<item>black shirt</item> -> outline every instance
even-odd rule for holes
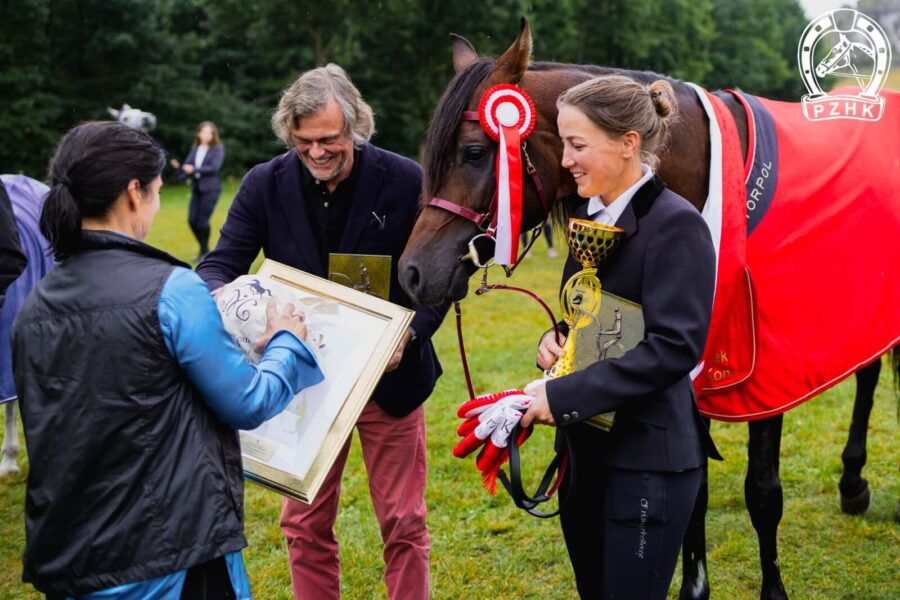
[[[327,266],[329,254],[337,251],[340,243],[357,187],[357,177],[360,154],[358,150],[354,150],[354,161],[350,175],[336,186],[333,192],[328,191],[326,182],[316,179],[302,162],[303,195],[306,208],[320,255]]]

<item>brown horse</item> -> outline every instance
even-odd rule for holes
[[[709,122],[694,90],[682,82],[654,73],[588,66],[531,62],[531,35],[524,19],[520,35],[497,61],[479,57],[469,41],[452,35],[453,63],[457,75],[448,86],[436,110],[426,138],[423,210],[400,262],[400,281],[409,295],[422,305],[462,299],[467,294],[469,277],[477,270],[473,262],[465,260],[469,241],[482,232],[470,218],[460,218],[459,212],[428,204],[433,197],[470,209],[470,215],[486,213],[495,187],[494,158],[496,146],[477,122],[464,117],[464,111],[476,111],[483,91],[498,83],[518,84],[536,102],[537,126],[527,141],[527,152],[539,175],[540,182],[555,211],[565,211],[564,202],[558,201],[576,192],[572,176],[561,166],[562,146],[556,127],[556,99],[564,90],[590,78],[606,74],[622,74],[646,84],[661,78],[670,81],[676,93],[680,111],[658,171],[667,184],[700,210],[707,199],[710,157]],[[782,415],[750,422],[749,462],[745,485],[745,499],[759,542],[762,573],[761,598],[787,598],[778,566],[776,536],[782,513],[782,489],[779,477],[779,459]],[[860,386],[850,439],[844,453],[845,473],[840,485],[847,511],[862,512],[868,505],[868,486],[860,475],[865,459],[865,433],[880,362],[865,368],[865,384]],[[709,587],[706,572],[704,523],[708,490],[705,478],[683,547],[683,580],[680,598],[709,598]],[[524,228],[537,226],[545,218],[537,187],[527,179],[523,184]],[[730,93],[718,94],[733,115],[746,157],[748,133],[745,111]],[[477,242],[479,256],[490,256],[491,249],[483,237]]]

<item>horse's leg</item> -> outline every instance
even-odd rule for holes
[[[867,433],[874,395],[881,369],[881,358],[856,372],[857,388],[848,438],[842,457],[844,469],[839,485],[841,510],[848,514],[862,514],[869,508],[871,494],[867,480],[860,475],[866,462]]]
[[[6,419],[5,428],[5,434],[2,446],[0,450],[0,476],[21,473],[17,463],[17,459],[20,447],[19,446],[16,418],[16,401],[12,401],[5,404]]]
[[[779,473],[780,446],[783,418],[781,414],[770,418],[749,422],[748,470],[745,482],[745,499],[752,523],[758,535],[761,567],[763,576],[760,596],[761,600],[787,600],[787,595],[783,585],[778,564],[777,543],[777,529],[783,513],[783,496]]]
[[[679,600],[708,600],[710,593],[709,581],[707,577],[706,564],[705,520],[708,504],[708,461],[703,463],[703,471],[701,485],[689,523],[682,546],[682,583],[679,595]]]

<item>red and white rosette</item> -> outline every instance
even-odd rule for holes
[[[497,189],[497,215],[495,263],[502,265],[514,264],[517,258],[519,236],[522,219],[522,179],[521,143],[532,131],[536,122],[536,111],[532,99],[518,86],[507,84],[498,84],[486,90],[481,99],[479,107],[479,120],[485,132],[499,144],[496,163]]]

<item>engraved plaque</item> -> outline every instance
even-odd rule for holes
[[[358,291],[372,295],[385,300],[389,300],[391,273],[391,257],[384,255],[369,255],[329,253],[328,276],[330,280]]]

